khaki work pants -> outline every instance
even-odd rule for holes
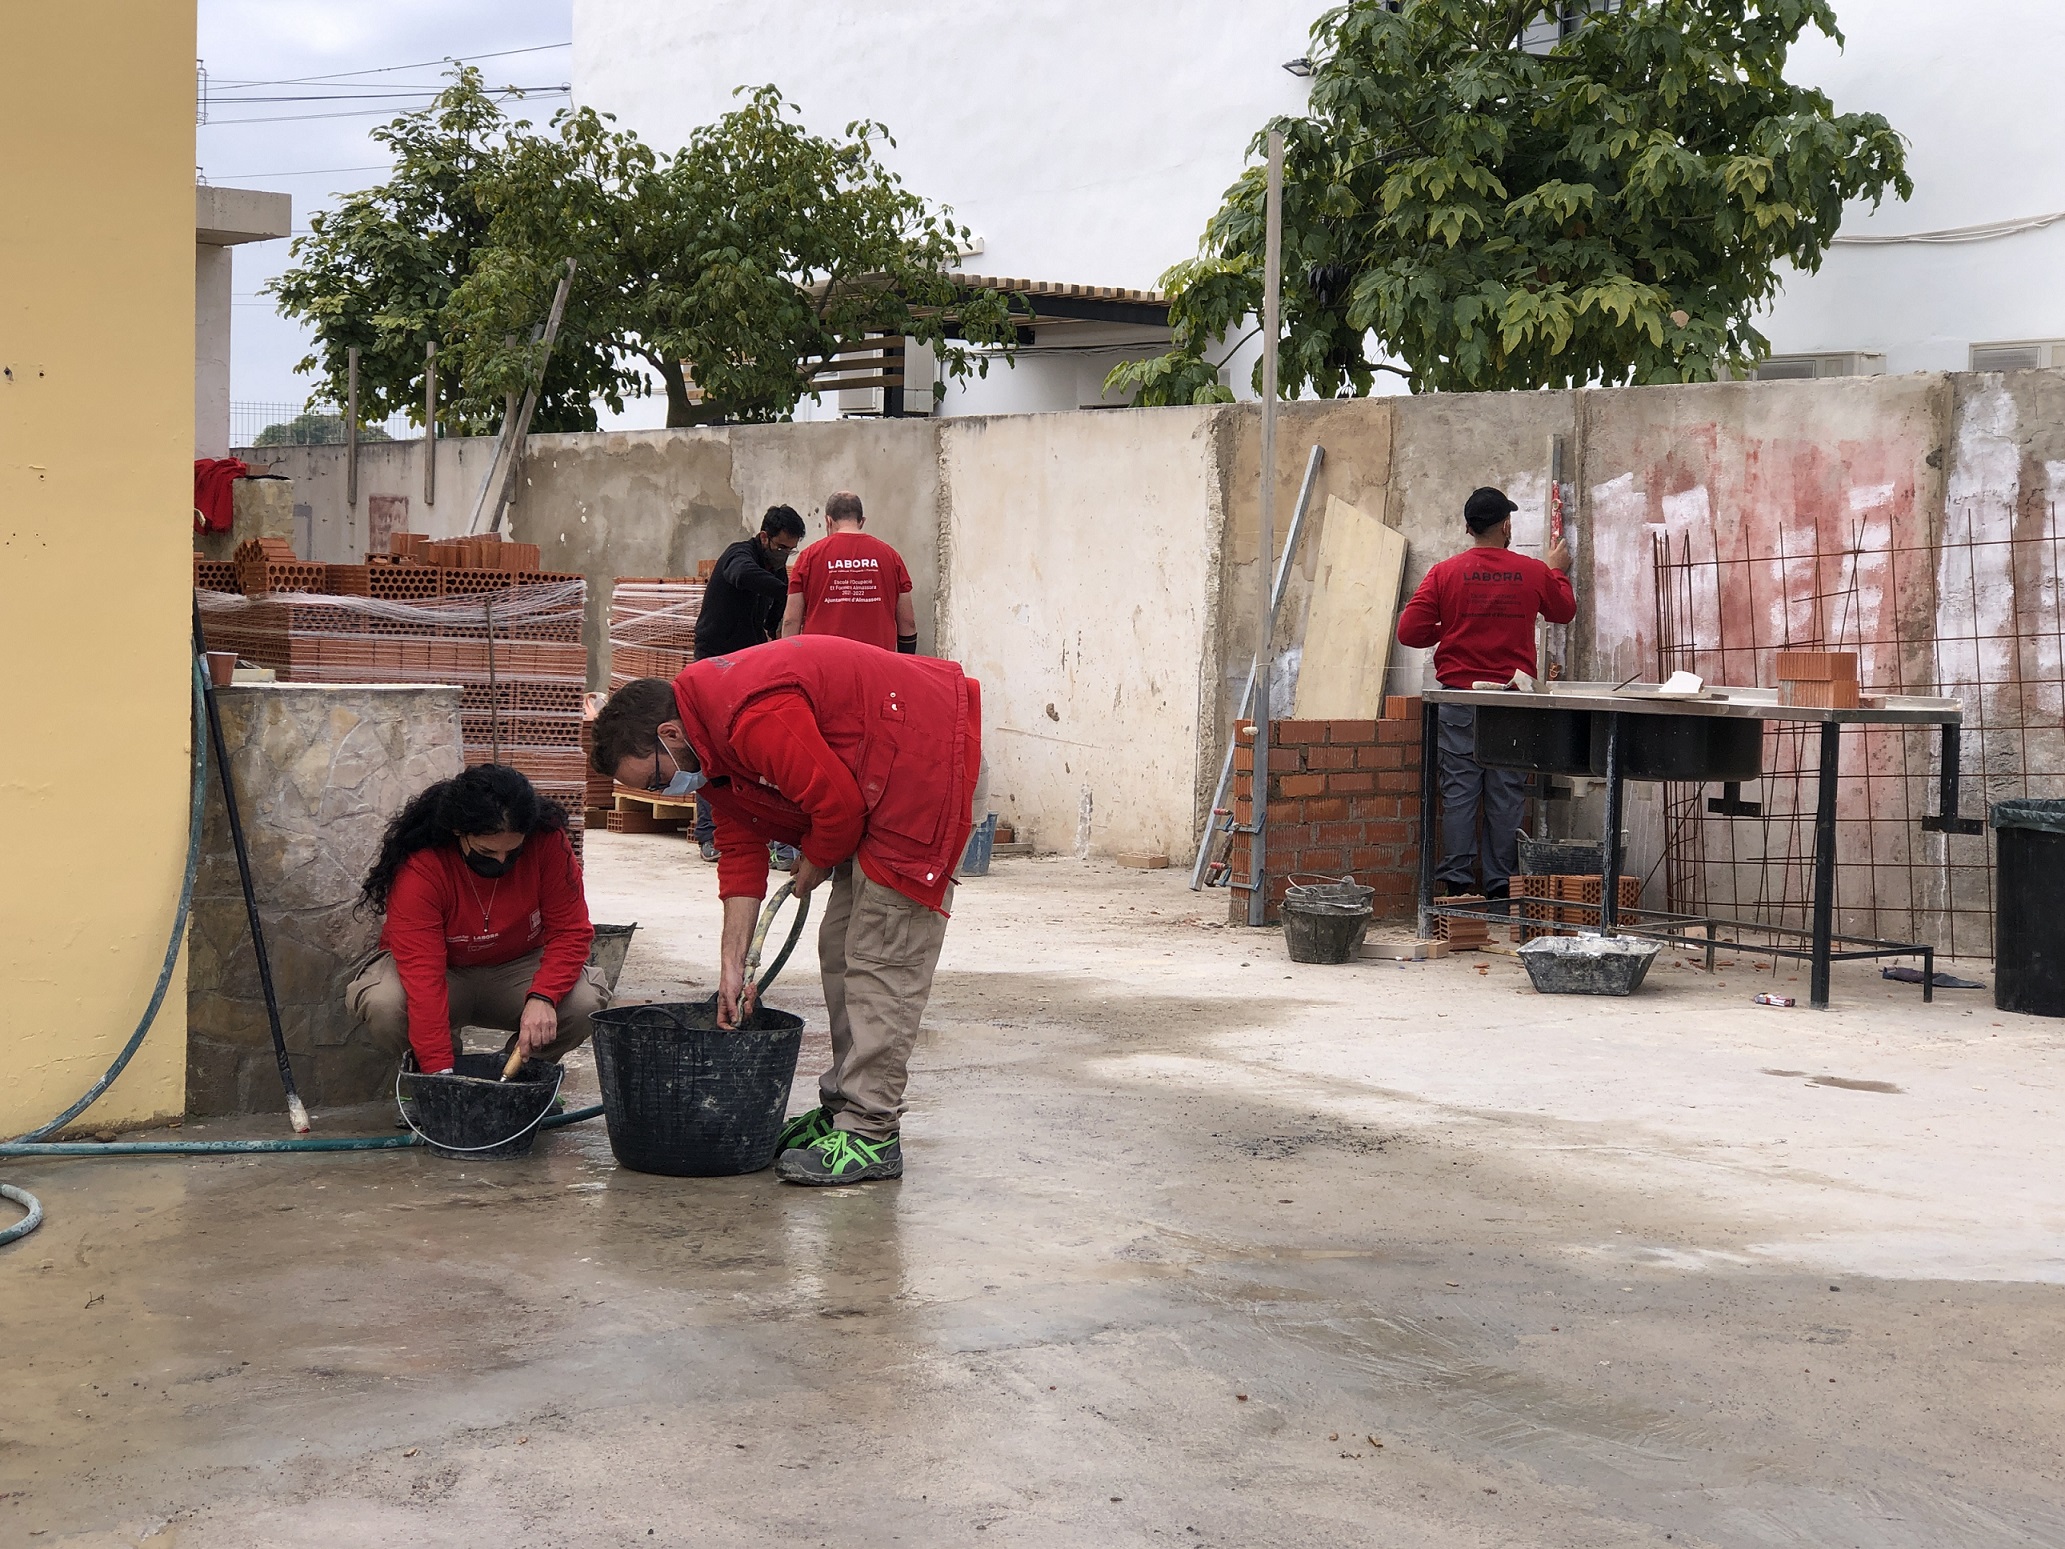
[[[820,930],[819,955],[830,1024],[833,1063],[820,1079],[820,1099],[838,1127],[877,1140],[899,1132],[910,1058],[929,997],[948,922],[945,916],[869,879],[851,859],[836,868],[827,887],[829,899]],[[986,816],[990,770],[983,760],[970,808],[976,821]],[[950,912],[956,890],[950,884],[943,902]]]
[[[460,1052],[460,1029],[470,1026],[516,1035],[525,1001],[542,959],[542,948],[506,964],[451,968],[446,975],[454,1053]],[[365,1026],[374,1045],[398,1061],[409,1049],[407,996],[391,955],[381,951],[366,963],[346,990],[346,1009]],[[591,1038],[593,1014],[609,1005],[611,994],[599,972],[590,964],[558,1006],[558,1035],[533,1058],[556,1061]]]

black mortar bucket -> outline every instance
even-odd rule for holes
[[[594,936],[588,963],[597,968],[614,995],[637,926],[635,922],[629,925],[597,924],[593,926]]]
[[[540,1123],[549,1115],[563,1079],[563,1068],[555,1062],[528,1061],[509,1082],[501,1081],[505,1054],[457,1054],[452,1073],[427,1074],[405,1067],[397,1079],[397,1098],[405,1122],[434,1152],[461,1160],[499,1160],[529,1155]]]
[[[715,999],[709,1001],[617,1007],[595,1014],[593,1040],[611,1148],[619,1163],[630,1170],[673,1176],[729,1176],[762,1170],[773,1164],[799,1054],[803,1023],[798,1016],[762,1007],[738,1030],[717,1028]]]
[[[1290,959],[1298,963],[1339,964],[1349,961],[1363,942],[1373,911],[1374,890],[1345,878],[1335,882],[1289,885],[1282,906],[1282,923]]]

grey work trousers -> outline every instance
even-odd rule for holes
[[[1518,862],[1518,832],[1524,817],[1527,777],[1524,772],[1480,766],[1474,759],[1475,708],[1470,705],[1438,705],[1440,789],[1442,801],[1440,858],[1435,872],[1437,882],[1468,887],[1476,885],[1480,866],[1482,888],[1495,896],[1504,894]]]
[[[851,859],[833,871],[819,938],[819,956],[830,1027],[833,1061],[819,1082],[820,1098],[836,1126],[875,1140],[899,1133],[910,1058],[929,997],[948,922],[946,916],[874,881]],[[987,815],[989,772],[986,759],[981,763],[970,809],[977,818]],[[950,883],[942,905],[951,912],[956,888]]]
[[[450,1026],[455,1054],[461,1051],[461,1028],[471,1025],[516,1036],[531,983],[542,961],[542,948],[505,964],[450,968],[446,974]],[[364,1025],[374,1045],[398,1061],[409,1048],[407,996],[398,971],[390,954],[382,951],[367,961],[346,989],[346,1009]],[[589,964],[559,1003],[557,1037],[534,1057],[555,1062],[591,1038],[593,1014],[609,1005],[612,996],[598,969]]]

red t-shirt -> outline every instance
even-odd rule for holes
[[[838,635],[893,651],[897,643],[897,598],[912,591],[912,583],[901,557],[892,546],[862,532],[834,532],[803,550],[791,565],[788,591],[804,599],[802,633]]]
[[[1492,546],[1475,546],[1432,566],[1401,614],[1396,628],[1399,643],[1416,648],[1434,647],[1435,676],[1443,687],[1468,689],[1473,681],[1509,681],[1516,670],[1539,675],[1533,631],[1537,614],[1554,624],[1567,623],[1575,617],[1576,604],[1570,579],[1539,559]]]
[[[379,945],[392,955],[407,996],[409,1037],[420,1069],[433,1072],[449,1069],[454,1055],[446,976],[448,968],[506,964],[543,947],[543,957],[529,989],[558,1002],[573,988],[588,958],[593,938],[580,871],[566,834],[556,830],[529,837],[509,872],[494,880],[479,876],[467,866],[455,842],[415,852],[402,864],[392,884]]]

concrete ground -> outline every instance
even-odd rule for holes
[[[1831,1013],[1750,1004],[1774,976],[1745,953],[1711,977],[1670,961],[1628,1002],[1538,998],[1509,956],[1297,968],[1275,935],[1220,929],[1225,895],[1192,896],[1180,875],[1016,859],[963,889],[913,1079],[904,1181],[818,1193],[756,1177],[684,1182],[617,1170],[600,1123],[554,1133],[528,1162],[459,1164],[425,1154],[5,1165],[51,1209],[43,1232],[0,1255],[7,1379],[0,1414],[0,1543],[73,1546],[1156,1545],[1278,1546],[2065,1545],[2065,1251],[2056,1151],[2065,1025],[1995,1013],[1985,992],[1919,993],[1840,966]],[[595,915],[641,922],[624,994],[671,998],[708,990],[716,916],[711,873],[671,838],[590,837]],[[809,1019],[799,1096],[822,1058],[823,1006],[811,972],[793,972],[772,998]]]

